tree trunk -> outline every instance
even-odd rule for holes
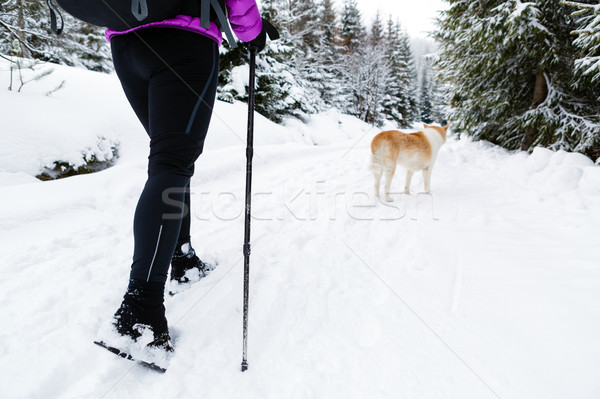
[[[20,31],[17,33],[21,52],[20,56],[24,58],[31,58],[31,54],[29,50],[23,43],[26,43],[26,37],[24,32],[25,30],[25,24],[24,9],[25,5],[23,0],[17,0],[17,25]]]
[[[544,102],[546,98],[548,93],[548,89],[546,80],[543,71],[538,70],[536,74],[536,80],[534,89],[533,98],[532,104],[530,109],[535,109]],[[535,127],[531,127],[526,130],[521,146],[521,150],[528,150],[531,146],[535,140],[537,134],[537,130]]]

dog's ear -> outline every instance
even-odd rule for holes
[[[442,127],[445,131],[447,131],[450,125],[448,123],[447,125]]]
[[[425,129],[432,127],[426,124],[424,124],[424,128],[427,128]]]

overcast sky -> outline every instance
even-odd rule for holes
[[[356,0],[363,13],[363,22],[369,27],[378,9],[379,9],[385,21],[390,14],[399,19],[403,27],[413,36],[417,36],[426,37],[426,32],[434,29],[433,18],[437,17],[438,11],[447,8],[448,4],[441,0]],[[340,0],[336,0],[338,8],[341,12],[343,2]]]

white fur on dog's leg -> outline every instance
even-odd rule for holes
[[[379,166],[377,165],[373,165],[372,168],[374,179],[374,186],[375,196],[376,198],[380,198],[380,188],[381,178],[383,173],[383,169]]]
[[[407,172],[405,182],[405,188],[404,193],[406,194],[410,194],[410,187],[412,179],[414,172],[410,170],[407,170]]]
[[[385,187],[385,200],[388,202],[393,202],[393,201],[389,194],[390,192],[391,182],[393,178],[395,171],[396,165],[395,163],[391,165],[387,165],[385,169],[386,180]]]
[[[374,181],[375,179],[374,186],[374,190],[375,196],[376,198],[380,198],[380,189],[381,173],[375,173],[374,171]]]
[[[431,171],[431,167],[428,167],[424,169],[423,168],[424,186],[425,192],[429,194],[430,192],[430,185]]]
[[[379,199],[380,197],[380,188],[378,183],[375,187],[374,191],[375,193],[375,197]],[[376,182],[379,183],[379,181]]]

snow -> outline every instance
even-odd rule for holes
[[[528,157],[526,163],[528,172],[539,172],[545,169],[548,165],[553,155],[553,151],[540,147],[535,147],[530,157]]]
[[[399,169],[392,185],[394,203],[375,202],[368,168],[369,142],[379,131],[333,110],[312,117],[303,123],[290,120],[278,126],[257,115],[254,182],[249,334],[249,371],[240,373],[242,328],[242,258],[246,107],[242,104],[217,103],[204,154],[199,158],[192,184],[193,244],[200,257],[218,259],[219,267],[192,288],[165,301],[176,352],[164,376],[140,367],[95,346],[92,341],[119,305],[128,277],[133,241],[131,227],[134,207],[144,183],[148,140],[122,96],[116,77],[56,66],[56,71],[43,81],[29,83],[21,93],[0,92],[3,114],[0,138],[0,275],[3,283],[0,292],[0,398],[123,398],[336,398],[597,398],[600,393],[600,296],[600,254],[597,249],[597,232],[600,225],[600,168],[581,155],[537,149],[531,154],[505,151],[488,143],[450,137],[440,152],[432,177],[432,196],[422,194],[423,177],[415,175],[412,196],[402,195],[404,172]],[[76,160],[86,148],[96,148],[98,134],[119,142],[120,157],[115,166],[102,172],[43,183],[32,180],[39,166],[56,158]],[[66,87],[46,98],[42,84],[52,86],[64,78]]]
[[[246,87],[248,86],[249,66],[245,64],[243,65],[232,68],[231,73],[231,78],[232,80],[228,87],[224,88],[225,91],[233,89],[239,94],[242,94],[246,92]]]
[[[11,116],[2,121],[2,134],[0,138],[0,169],[9,172],[24,172],[35,175],[42,171],[44,167],[52,167],[55,161],[64,161],[76,166],[84,165],[86,156],[96,155],[99,160],[112,159],[111,146],[118,144],[118,131],[122,129],[139,130],[123,95],[114,98],[109,94],[118,91],[120,86],[114,76],[55,65],[42,64],[36,67],[36,71],[24,70],[25,80],[42,72],[52,70],[51,74],[43,79],[25,84],[20,92],[4,90],[0,91],[3,115]],[[8,64],[4,61],[0,66],[0,81],[10,83]],[[66,86],[48,97],[43,94],[57,87],[64,80]],[[105,103],[112,103],[110,114],[102,111]],[[79,82],[85,82],[85,92]],[[125,123],[119,125],[117,121]]]

